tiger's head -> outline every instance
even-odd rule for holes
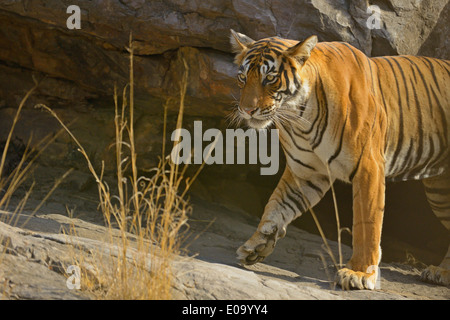
[[[241,93],[239,104],[235,114],[239,120],[245,120],[248,126],[257,129],[262,129],[267,127],[278,120],[282,123],[284,119],[289,118],[286,113],[295,111],[304,103],[309,93],[308,79],[302,75],[301,71],[317,42],[317,36],[312,36],[301,42],[274,37],[255,41],[245,35],[231,30],[231,43],[233,50],[236,54],[235,63],[239,66],[237,78]]]

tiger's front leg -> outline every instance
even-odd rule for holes
[[[336,278],[336,282],[344,289],[375,289],[378,276],[378,265],[381,259],[381,250],[380,246],[382,223],[384,211],[385,195],[385,188],[384,161],[378,161],[372,158],[362,159],[352,181],[353,195],[353,226],[352,230],[353,240],[353,254],[346,267],[338,271]]]
[[[330,182],[328,176],[324,176],[316,175],[307,180],[301,179],[293,175],[288,166],[285,171],[270,199],[265,208],[264,213],[256,231],[250,239],[237,250],[237,256],[239,261],[246,265],[251,265],[261,261],[271,254],[278,240],[286,235],[286,229],[289,223],[311,207],[318,203],[330,186]]]
[[[240,262],[246,265],[251,265],[259,262],[265,259],[273,251],[277,241],[285,236],[287,224],[282,216],[288,214],[280,210],[279,205],[274,201],[269,201],[265,208],[265,211],[256,231],[249,240],[237,250],[237,257]],[[293,212],[288,213],[293,214]]]

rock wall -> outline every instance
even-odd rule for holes
[[[372,14],[366,1],[325,0],[301,1],[248,1],[244,0],[188,1],[76,1],[81,10],[81,29],[69,30],[65,24],[70,15],[66,12],[69,2],[60,0],[51,1],[37,0],[26,1],[9,0],[0,2],[0,58],[2,69],[1,97],[4,101],[19,89],[24,90],[27,86],[14,81],[22,82],[27,71],[39,72],[47,76],[49,80],[42,84],[41,94],[77,103],[110,94],[115,83],[120,87],[126,83],[128,78],[128,65],[126,49],[132,30],[136,57],[136,82],[144,95],[163,97],[176,95],[177,81],[180,77],[180,57],[184,58],[191,67],[188,95],[195,100],[195,105],[188,111],[194,115],[222,116],[226,108],[238,93],[234,81],[235,70],[230,53],[229,40],[229,29],[233,28],[255,39],[276,35],[299,40],[316,33],[321,41],[346,41],[370,55],[426,53],[431,56],[447,58],[449,53],[445,46],[448,9],[448,0],[408,0],[372,1],[370,5],[377,5],[380,10],[380,29],[368,29],[367,22]]]
[[[59,125],[45,113],[32,109],[35,103],[45,103],[52,107],[66,123],[72,122],[71,129],[85,146],[94,163],[99,166],[104,159],[108,170],[112,170],[115,161],[110,148],[114,136],[113,123],[114,112],[112,96],[115,84],[120,90],[128,83],[129,65],[127,48],[131,31],[135,50],[136,122],[137,141],[141,168],[148,169],[155,165],[161,153],[163,130],[163,106],[170,97],[168,133],[173,128],[178,110],[179,82],[184,72],[183,59],[188,63],[189,70],[184,127],[192,129],[193,120],[202,120],[204,129],[211,127],[223,129],[229,125],[225,119],[239,94],[235,79],[236,70],[229,44],[229,28],[239,31],[255,39],[273,35],[300,40],[312,34],[318,35],[320,41],[346,41],[370,55],[420,54],[449,59],[448,28],[449,0],[389,0],[385,1],[315,0],[308,1],[288,0],[218,0],[208,1],[186,0],[156,1],[132,0],[73,1],[59,0],[2,0],[0,4],[0,141],[6,137],[17,106],[25,94],[33,85],[32,76],[42,81],[39,88],[27,104],[15,133],[14,143],[20,148],[33,132],[34,142],[59,130]],[[257,174],[258,166],[212,166],[205,169],[194,188],[196,194],[206,199],[252,212],[259,215],[279,176],[262,177]],[[75,167],[81,170],[85,168],[84,162],[70,138],[62,134],[40,160],[43,166]],[[71,14],[65,11],[73,3],[81,8],[81,29],[69,30],[65,24]],[[366,23],[375,12],[367,9],[370,4],[379,7],[379,29],[369,29]],[[329,198],[325,203],[324,211],[330,211]],[[351,212],[351,205],[344,201],[343,206]]]

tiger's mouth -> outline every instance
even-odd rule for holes
[[[272,124],[272,120],[270,119],[258,119],[251,117],[253,118],[246,119],[248,126],[255,129],[264,129],[271,125]]]
[[[252,114],[251,115],[245,112],[241,112],[241,116],[244,118],[247,123],[248,126],[255,129],[264,129],[271,125],[273,121],[274,113],[275,106],[272,106],[272,107],[264,109],[259,108]]]
[[[239,105],[234,111],[234,112],[230,114],[230,123],[238,126],[242,123],[246,123],[248,127],[256,129],[264,129],[270,126],[274,122],[275,116],[274,108],[262,110],[258,108],[257,110],[253,110],[253,112],[245,112]]]

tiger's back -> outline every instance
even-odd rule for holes
[[[448,170],[450,153],[450,131],[447,127],[450,123],[450,65],[448,61],[425,57],[405,56],[392,56],[390,57],[379,57],[371,59],[376,78],[374,85],[379,104],[386,112],[387,124],[385,154],[386,161],[385,174],[391,180],[423,179],[439,175]]]
[[[334,121],[341,124],[345,123],[344,114],[349,113],[350,122],[370,122],[377,117],[378,126],[385,127],[384,140],[379,142],[383,147],[385,162],[385,176],[392,181],[429,178],[443,173],[450,168],[450,131],[447,127],[450,123],[450,62],[434,58],[410,56],[392,56],[369,58],[359,50],[345,43],[339,42],[322,42],[317,45],[308,62],[314,69],[318,70],[316,77],[322,77],[327,87],[340,91],[341,97],[327,92],[322,93],[329,101],[341,105],[338,112],[334,116],[338,120],[328,119],[328,126]],[[335,134],[331,143],[347,145],[348,153],[355,149],[362,149],[364,141],[357,145],[349,145],[351,134],[359,134],[354,129],[363,126],[350,126],[347,121],[346,126],[340,139]],[[358,105],[360,107],[345,111],[345,104]]]

